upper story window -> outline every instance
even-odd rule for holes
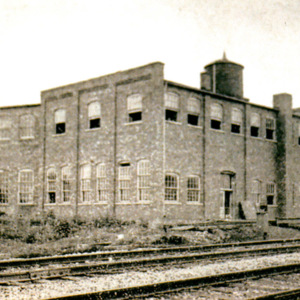
[[[89,103],[88,107],[88,111],[89,127],[90,129],[99,128],[100,128],[101,124],[101,104],[97,101]]]
[[[29,204],[33,203],[34,180],[33,172],[32,170],[23,170],[19,172],[19,203],[24,204]]]
[[[131,170],[130,163],[121,163],[119,167],[119,201],[122,202],[129,202],[130,200],[130,188],[131,174]]]
[[[221,130],[221,126],[223,119],[223,107],[219,104],[215,103],[211,105],[211,112],[210,116],[211,120],[211,127],[212,129]]]
[[[55,133],[57,134],[61,134],[65,133],[66,129],[66,110],[64,109],[59,109],[55,111]]]
[[[10,139],[11,131],[11,119],[9,117],[3,116],[1,117],[0,118],[0,140],[8,140]]]
[[[93,199],[91,199],[92,195],[91,182],[91,166],[88,164],[81,166],[81,198],[82,202],[89,202]]]
[[[19,123],[20,137],[21,139],[25,139],[34,138],[35,119],[33,115],[28,114],[26,115],[22,115],[19,120],[20,124]]]
[[[165,201],[178,201],[178,191],[179,187],[178,182],[178,176],[174,174],[166,174],[165,179]]]
[[[259,132],[261,124],[260,123],[260,115],[257,113],[253,113],[251,114],[250,125],[250,135],[253,137],[259,137]]]
[[[165,120],[172,121],[177,121],[177,117],[179,106],[179,97],[177,94],[170,92],[166,93],[165,93],[164,99],[165,103]]]
[[[56,180],[57,176],[56,175],[56,171],[54,168],[50,168],[47,172],[47,187],[48,199],[48,203],[54,204],[55,202],[56,204]]]
[[[96,176],[97,174],[97,200],[101,202],[106,202],[108,199],[108,183],[106,165],[103,163],[97,165]]]
[[[71,188],[71,171],[70,167],[66,166],[62,168],[62,174],[61,172],[62,178],[61,182],[62,186],[61,188],[62,194],[62,201],[65,202],[70,202]]]
[[[276,192],[275,188],[275,184],[273,183],[267,183],[266,186],[266,195],[267,205],[274,205],[276,204],[275,193]]]
[[[138,201],[149,201],[150,199],[150,161],[148,160],[142,160],[138,162],[137,172],[138,178]]]
[[[240,134],[241,132],[241,127],[242,121],[243,115],[242,117],[242,112],[241,110],[237,108],[233,108],[232,110],[231,121],[231,132],[233,133]]]
[[[197,126],[199,121],[200,107],[200,100],[195,98],[189,98],[187,102],[187,108],[188,112],[187,119],[188,124],[192,125]]]
[[[128,119],[129,122],[134,122],[141,121],[142,119],[142,96],[139,94],[132,94],[134,95],[130,95],[127,99],[127,103]]]
[[[3,170],[0,170],[0,204],[4,204],[8,203],[8,196],[9,192],[8,183],[8,172]]]
[[[187,201],[190,202],[195,203],[200,202],[200,177],[198,176],[189,176],[187,180]]]
[[[266,139],[273,140],[275,139],[275,120],[272,118],[266,118]]]

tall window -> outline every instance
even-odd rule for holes
[[[50,168],[47,172],[47,186],[48,198],[48,202],[52,204],[56,203],[56,171],[54,168]]]
[[[34,138],[34,133],[35,119],[33,115],[27,114],[29,115],[24,115],[20,116],[20,118],[19,122],[20,122],[19,126],[20,134],[20,138],[23,139]]]
[[[102,163],[97,165],[97,193],[98,201],[103,202],[109,201],[108,200],[108,181],[107,176],[106,165]]]
[[[273,140],[275,139],[275,120],[272,118],[266,118],[266,139]]]
[[[137,174],[138,176],[138,201],[149,201],[150,199],[150,164],[149,160],[142,160],[138,162]]]
[[[187,119],[188,124],[196,126],[198,125],[198,121],[200,112],[200,100],[195,98],[189,98],[187,104],[187,108],[188,112]]]
[[[127,99],[128,120],[130,122],[134,122],[141,121],[142,119],[142,96],[139,94],[132,94],[134,95],[130,95]]]
[[[300,122],[298,125],[298,145],[300,145]]]
[[[130,201],[130,185],[131,175],[130,164],[128,163],[124,163],[119,166],[119,201],[121,202],[125,202]]]
[[[8,195],[9,191],[8,186],[8,172],[1,170],[0,171],[0,204],[4,204],[8,203]]]
[[[241,127],[242,121],[243,115],[242,117],[242,112],[241,110],[237,108],[233,108],[232,110],[231,121],[231,132],[233,133],[240,134],[241,132]]]
[[[55,133],[57,134],[61,134],[65,133],[66,129],[66,110],[64,109],[59,109],[55,111]]]
[[[193,203],[200,202],[200,180],[199,176],[189,176],[187,180],[187,201]]]
[[[6,140],[10,139],[11,125],[11,119],[8,117],[0,117],[0,140]]]
[[[31,170],[23,170],[19,172],[19,203],[24,204],[33,203],[33,199],[34,183],[33,171]]]
[[[89,202],[93,199],[91,199],[92,195],[91,184],[91,166],[88,164],[81,166],[81,198],[82,202]]]
[[[165,103],[165,120],[173,121],[177,121],[177,115],[179,107],[179,97],[178,95],[174,93],[168,92],[167,94],[166,92],[164,97]]]
[[[257,113],[253,113],[251,114],[250,127],[250,135],[253,137],[257,137],[259,136],[260,122],[260,115]]]
[[[221,126],[223,118],[223,109],[221,105],[215,103],[211,105],[211,127],[212,129],[221,130]]]
[[[276,204],[275,197],[275,184],[273,183],[267,183],[266,188],[266,195],[267,205],[274,205]]]
[[[168,174],[165,177],[165,200],[168,201],[177,201],[178,199],[178,175]]]
[[[101,104],[98,102],[97,101],[89,103],[88,107],[88,111],[89,127],[90,129],[99,128],[100,128],[101,124]]]
[[[65,202],[70,202],[71,186],[71,171],[70,167],[67,166],[62,168],[62,201]]]
[[[252,196],[252,200],[257,207],[259,207],[261,202],[261,182],[258,180],[253,180],[252,185],[252,191],[251,189]]]

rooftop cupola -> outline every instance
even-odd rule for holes
[[[205,72],[201,73],[201,88],[212,92],[238,98],[243,98],[243,66],[234,62],[228,60],[224,51],[222,59],[213,62],[205,66]]]

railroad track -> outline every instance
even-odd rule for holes
[[[190,246],[172,247],[162,248],[138,249],[129,251],[125,250],[121,251],[109,251],[85,254],[68,255],[64,255],[48,257],[42,257],[26,259],[20,259],[0,260],[0,270],[15,267],[43,265],[58,264],[80,263],[81,262],[97,260],[108,260],[129,257],[136,257],[150,255],[160,255],[174,253],[209,251],[216,249],[226,248],[255,247],[261,245],[273,245],[271,244],[281,245],[292,244],[300,242],[300,239],[286,239],[282,240],[268,240],[233,243],[202,245]]]
[[[255,287],[254,292],[250,292],[243,298],[237,298],[237,295],[231,294],[227,299],[258,299],[262,300],[271,299],[299,299],[300,295],[300,288],[292,288],[287,279],[284,281],[285,289],[281,287],[274,288],[275,282],[282,285],[282,276],[291,276],[296,286],[300,279],[300,263],[272,267],[262,268],[238,272],[227,273],[210,276],[189,278],[182,280],[169,281],[139,286],[117,289],[81,294],[72,295],[52,298],[46,300],[75,300],[87,299],[91,300],[120,299],[146,299],[151,297],[151,299],[165,299],[191,299],[188,293],[198,293],[195,299],[212,299],[212,290],[216,294],[218,287],[226,287],[244,282],[244,286],[248,289],[251,284]],[[266,291],[266,277],[272,284],[268,286]],[[170,297],[165,297],[169,295],[175,295],[174,298]],[[223,297],[219,297],[224,299],[224,290]],[[216,296],[214,299],[218,299]]]
[[[129,270],[139,270],[151,267],[166,268],[167,265],[174,264],[178,265],[194,263],[200,261],[205,262],[214,260],[235,259],[243,257],[259,256],[286,253],[298,252],[300,248],[300,244],[295,245],[279,246],[266,248],[248,249],[224,251],[218,252],[196,253],[185,255],[173,255],[145,258],[104,262],[80,264],[69,266],[46,268],[14,272],[4,272],[0,273],[0,285],[9,285],[16,284],[16,282],[35,282],[39,280],[63,278],[73,276],[84,276],[94,274],[111,274],[122,273]]]

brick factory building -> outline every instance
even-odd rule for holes
[[[268,211],[269,219],[284,218],[295,218],[300,216],[300,109],[293,109],[291,94],[279,94],[274,96],[272,108],[251,103],[243,97],[243,66],[230,61],[225,57],[206,66],[201,76],[201,89],[195,88],[165,80],[163,73],[163,64],[159,62],[81,82],[43,91],[41,95],[41,104],[0,108],[0,210],[10,215],[28,215],[50,211],[57,215],[90,217],[105,216],[115,216],[121,219],[159,219],[184,220],[255,219],[257,210]]]

